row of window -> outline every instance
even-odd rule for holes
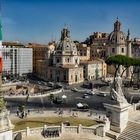
[[[112,48],[112,53],[115,53],[115,48]],[[124,48],[121,48],[121,53],[124,53]]]

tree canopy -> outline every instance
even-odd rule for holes
[[[105,61],[107,65],[113,65],[115,68],[115,77],[117,73],[119,69],[119,68],[121,65],[125,67],[125,69],[121,75],[123,74],[125,70],[131,66],[140,66],[140,59],[129,57],[122,55],[116,55],[108,57]]]

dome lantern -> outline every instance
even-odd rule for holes
[[[114,24],[114,31],[120,31],[121,23],[118,19],[118,16],[117,19],[115,23]]]

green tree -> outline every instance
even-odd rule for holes
[[[120,67],[120,66],[124,66],[124,69],[120,75],[122,76],[125,71],[131,66],[140,66],[140,59],[128,57],[123,55],[116,55],[108,57],[105,61],[107,65],[113,65],[115,69],[114,77],[116,77],[117,74]]]
[[[78,40],[74,40],[73,42],[79,44],[80,42]]]
[[[48,98],[52,103],[54,100],[54,94],[50,94],[48,97]]]

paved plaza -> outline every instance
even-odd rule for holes
[[[41,110],[31,111],[27,116],[27,118],[31,118],[44,117],[71,117],[69,116],[74,117],[82,118],[91,119],[96,119],[101,118],[101,119],[105,116],[105,112],[103,111],[92,110],[87,112],[75,111],[71,111],[71,109],[60,109],[58,108],[54,110]],[[10,115],[10,119],[12,120],[17,119],[15,120],[20,119],[20,120],[22,119],[18,117],[16,113],[11,113]],[[61,112],[63,113],[60,113]]]

